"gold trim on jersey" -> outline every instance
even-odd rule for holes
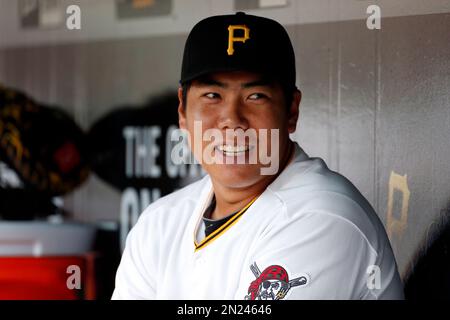
[[[195,251],[196,251],[205,247],[211,243],[215,240],[239,220],[251,205],[255,202],[258,197],[253,198],[249,203],[225,223],[220,227],[202,240],[198,244],[196,240],[196,235],[198,231],[198,227],[197,227],[195,232],[194,233],[194,237]],[[202,212],[202,216],[203,214],[205,212]]]

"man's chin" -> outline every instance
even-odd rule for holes
[[[235,164],[231,165],[221,165],[217,170],[221,172],[210,173],[211,179],[216,182],[220,184],[229,188],[243,188],[250,187],[256,184],[261,181],[264,177],[260,172],[261,167],[256,165],[240,165]]]

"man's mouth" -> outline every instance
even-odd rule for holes
[[[216,148],[226,156],[238,156],[244,154],[251,149],[249,145],[240,145],[236,146],[227,144],[223,145],[220,145]]]

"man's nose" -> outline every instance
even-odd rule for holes
[[[243,103],[238,98],[234,98],[226,101],[224,103],[221,107],[220,114],[217,125],[219,129],[223,130],[228,129],[234,129],[232,130],[239,129],[247,130],[249,126],[248,121],[245,115],[245,107]]]

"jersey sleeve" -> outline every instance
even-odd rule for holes
[[[155,268],[154,259],[150,254],[156,250],[149,249],[149,242],[145,240],[151,230],[146,230],[146,223],[145,219],[140,219],[136,225],[132,229],[129,233],[126,240],[126,245],[116,274],[115,283],[115,287],[111,300],[132,300],[155,299],[155,282],[154,278]]]
[[[258,242],[253,252],[249,255],[250,259],[242,274],[237,299],[377,299],[384,296],[394,299],[402,299],[402,291],[394,258],[387,255],[384,260],[361,231],[353,224],[344,218],[327,213],[319,212],[311,212],[291,220],[287,219],[280,223],[275,224]],[[386,290],[391,291],[386,296]]]

